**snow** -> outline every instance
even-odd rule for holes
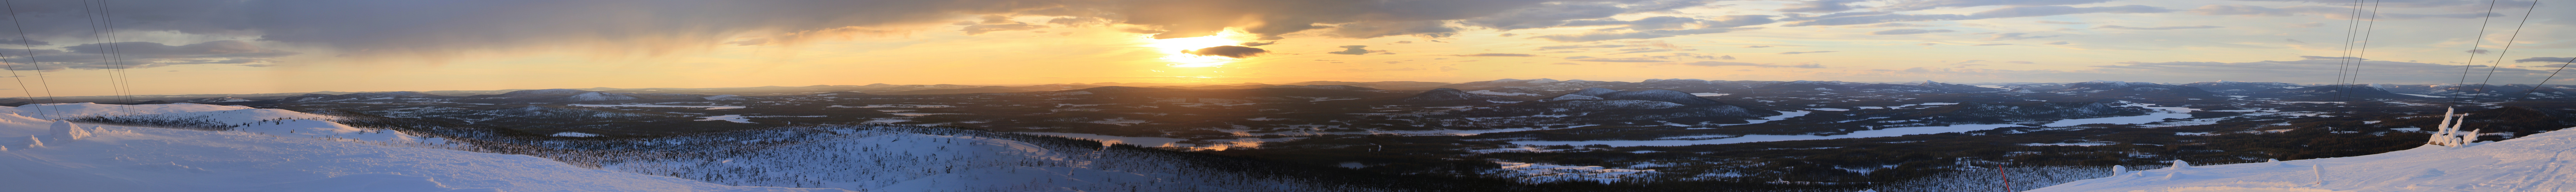
[[[2186,119],[2192,117],[2188,113],[2192,111],[2197,111],[2200,109],[2177,107],[2144,107],[2158,110],[2160,111],[2146,115],[2134,116],[2113,117],[2061,120],[2043,125],[2041,126],[2054,127],[2073,126],[2078,125],[2104,123],[2113,124],[2141,124],[2159,122],[2164,121],[2169,118],[2178,119]],[[2146,105],[2142,104],[2130,104],[2129,106],[2143,107]]]
[[[2427,145],[2412,149],[2364,156],[2220,165],[2207,165],[2178,169],[2142,170],[2112,177],[2084,180],[2033,190],[2046,192],[2061,191],[2502,191],[2576,191],[2576,180],[2565,176],[2576,175],[2576,159],[2566,159],[2576,155],[2576,141],[2576,133],[2548,132],[2499,142],[2477,143],[2462,147]]]
[[[1786,111],[1779,115],[1767,117],[1757,120],[1748,120],[1748,122],[1743,124],[1721,124],[1724,125],[1734,125],[1757,124],[1764,123],[1769,121],[1784,120],[1782,119],[1792,118],[1812,114],[1812,111]],[[1707,128],[1691,128],[1694,129],[1709,129]]]
[[[550,136],[557,137],[597,137],[602,135],[586,133],[572,132],[560,132],[555,134],[551,134]]]
[[[671,105],[611,105],[589,104],[572,104],[569,106],[592,107],[669,107],[692,108],[721,109],[737,109],[748,108],[744,106],[693,106]]]
[[[890,113],[890,114],[902,116],[924,116],[931,115],[952,114],[961,114],[959,113]]]
[[[753,123],[748,118],[741,115],[723,115],[719,116],[699,117],[703,119],[693,121],[726,121],[738,123]]]
[[[1721,96],[1732,95],[1728,93],[1690,93],[1694,96],[1706,97]]]
[[[43,147],[29,147],[30,141],[0,141],[0,146],[9,146],[9,150],[0,151],[0,171],[0,185],[11,191],[500,191],[839,191],[835,189],[807,189],[727,186],[685,179],[588,169],[538,157],[377,145],[343,139],[356,134],[399,135],[390,133],[344,133],[279,135],[250,131],[201,131],[73,124],[92,134],[85,139],[42,141]],[[246,107],[185,104],[127,105],[134,116],[210,116],[224,122],[260,122],[262,116],[328,117],[282,110],[278,113],[254,113],[273,109],[250,109]],[[34,137],[50,129],[51,121],[18,115],[15,107],[0,110],[0,138]],[[335,130],[348,126],[322,121],[306,123],[285,123],[265,125],[265,130]],[[60,104],[65,114],[79,114],[82,104]],[[319,129],[291,127],[321,125]]]
[[[1522,183],[1537,183],[1571,181],[1588,181],[1606,183],[1615,182],[1621,179],[1636,176],[1659,174],[1656,170],[1614,169],[1597,166],[1569,166],[1548,164],[1493,161],[1502,165],[1499,169],[1489,170],[1488,174],[1499,175],[1516,178]]]
[[[1808,108],[1808,110],[1825,111],[1849,111],[1849,109],[1831,108]]]
[[[1677,146],[1742,143],[1781,141],[1812,140],[1851,138],[1886,137],[1919,134],[1929,134],[1948,133],[1972,131],[2019,126],[2011,124],[1979,124],[1975,125],[1962,125],[1923,127],[1911,127],[1889,128],[1874,130],[1858,131],[1848,134],[1828,136],[1802,135],[1746,135],[1738,137],[1718,139],[1696,140],[1606,140],[1584,141],[1514,141],[1510,143],[1521,145],[1574,145],[1578,146],[1600,144],[1618,147],[1645,146]]]

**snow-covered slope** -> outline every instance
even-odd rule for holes
[[[2364,156],[2174,168],[2133,171],[2105,178],[2082,180],[2039,189],[2033,191],[2362,191],[2576,191],[2576,149],[2576,134],[2562,131],[2536,134],[2530,136],[2495,142],[2479,143],[2458,147],[2430,145],[2413,149]]]
[[[728,186],[677,178],[587,169],[539,157],[378,145],[414,139],[391,131],[368,131],[320,120],[273,120],[286,118],[325,119],[329,117],[281,110],[175,103],[171,104],[118,106],[90,104],[49,104],[45,106],[0,108],[0,139],[0,145],[8,148],[0,154],[0,191],[516,191],[843,191],[835,189],[808,189]],[[128,115],[204,117],[212,121],[248,123],[234,131],[204,131],[72,124],[76,132],[88,132],[84,138],[56,137],[50,127],[59,122],[13,114],[50,106],[47,111],[66,115],[119,113]],[[350,142],[357,137],[373,137],[363,142]]]

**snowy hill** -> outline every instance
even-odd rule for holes
[[[361,130],[325,121],[273,119],[329,117],[282,110],[193,104],[174,104],[122,106],[80,103],[0,108],[0,138],[17,138],[0,141],[0,171],[0,184],[12,191],[483,191],[839,191],[835,189],[805,189],[727,186],[676,178],[585,169],[541,157],[378,145],[368,143],[406,143],[417,138],[394,132]],[[247,122],[236,131],[209,131],[68,124],[16,114],[40,108],[74,118],[79,115],[118,113],[165,117],[196,117],[219,122]],[[64,135],[54,127],[65,128],[79,137]]]
[[[0,171],[0,191],[691,191],[1237,191],[1254,188],[1269,191],[1373,191],[1367,188],[1311,182],[1323,176],[1300,168],[1269,166],[1238,160],[1211,159],[1206,155],[1060,138],[943,128],[892,126],[840,126],[776,128],[647,138],[572,139],[506,134],[490,129],[449,127],[429,128],[362,129],[328,120],[364,122],[377,127],[396,120],[319,115],[284,110],[195,104],[115,105],[76,103],[0,108]],[[39,111],[55,119],[158,121],[182,121],[235,131],[210,131],[79,124],[17,115]]]
[[[2576,133],[2550,132],[2496,142],[2478,143],[2460,147],[2429,145],[2413,149],[2363,156],[2207,166],[2199,166],[2133,171],[2106,178],[2082,180],[2039,189],[2031,191],[2475,191],[2576,191],[2576,178],[2566,178],[2576,174],[2576,159],[2566,159],[2576,156],[2576,140]]]

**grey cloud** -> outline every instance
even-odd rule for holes
[[[1204,56],[1220,56],[1232,58],[1246,58],[1270,52],[1266,49],[1240,46],[1216,46],[1192,50],[1188,50],[1182,51],[1185,53]]]
[[[2140,30],[2161,30],[2184,29],[2200,29],[2223,28],[2222,26],[2210,26],[2206,25],[2196,26],[2176,26],[2154,27],[2131,27],[2115,25],[2106,25],[2104,26],[2095,27],[2094,29],[2117,29]]]
[[[1808,51],[1804,52],[1787,52],[1777,53],[1780,54],[1798,54],[1817,53],[1823,53],[1836,52],[1840,52],[1838,51]]]
[[[1272,45],[1277,43],[1277,41],[1270,41],[1266,42],[1244,42],[1239,44],[1239,45],[1249,47],[1254,47],[1268,45]]]
[[[1942,29],[1927,30],[1921,29],[1893,29],[1889,30],[1885,30],[1872,32],[1870,33],[1874,35],[1901,35],[1914,34],[1937,33],[1955,32],[1954,30]]]
[[[1896,10],[1921,10],[1937,8],[1958,8],[1984,6],[2037,6],[2060,5],[2075,5],[2107,2],[2112,0],[1929,0],[1925,1],[1910,1],[1893,4],[1887,7]]]
[[[1610,48],[1625,47],[1628,45],[1563,45],[1561,46],[1543,46],[1538,49],[1539,50],[1570,49],[1587,48]]]
[[[302,53],[270,49],[244,41],[222,40],[174,46],[150,42],[124,42],[87,44],[67,46],[62,50],[48,49],[0,49],[0,54],[7,55],[6,59],[13,63],[24,63],[30,59],[36,64],[42,64],[43,68],[13,68],[13,70],[105,69],[125,69],[197,64],[248,64],[273,62],[276,58],[297,55]],[[103,58],[98,54],[103,52],[102,48],[113,46],[119,57]]]
[[[1820,64],[1815,64],[1811,63],[1807,64],[1782,65],[1774,64],[1747,63],[1739,62],[1703,61],[1683,63],[1684,65],[1703,66],[1748,66],[1772,68],[1782,67],[1793,68],[1825,68]]]
[[[1629,8],[1610,3],[1591,2],[1593,3],[1560,3],[1536,5],[1526,9],[1515,9],[1484,17],[1463,20],[1459,22],[1467,25],[1507,31],[1521,29],[1546,28],[1564,26],[1570,21],[1575,20],[1595,19],[1606,18],[1620,14],[1632,12]]]
[[[1728,60],[1734,60],[1737,58],[1730,56],[1732,55],[1723,55],[1725,56],[1720,56],[1719,59]]]
[[[1586,59],[1577,59],[1572,61],[1604,62],[1669,62],[1669,61],[1650,59],[1652,58],[1590,58]]]
[[[1879,23],[1881,24],[1876,24],[1864,26],[1859,27],[1930,27],[1934,25],[1913,24],[1909,23]]]
[[[1048,26],[1042,25],[1034,25],[1013,23],[1015,24],[988,24],[972,25],[964,27],[961,31],[968,35],[978,35],[991,32],[1000,31],[1006,31],[1029,30],[1049,28]]]
[[[2365,59],[2356,57],[2336,57],[2314,56],[2300,56],[2301,58],[2315,60],[2315,59],[2336,60],[2369,60]]]
[[[2317,6],[2311,5],[2280,7],[2276,8],[2247,5],[2207,5],[2187,11],[2194,14],[2205,15],[2271,16],[2287,16],[2314,15],[2339,19],[2351,18],[2355,14],[2351,8],[2342,6]],[[2477,18],[2481,16],[2495,17],[2504,15],[2493,13],[2467,13],[2433,14],[2380,13],[2376,18],[2385,19],[2400,19],[2451,18],[2456,19]]]
[[[1532,57],[1537,55],[1527,54],[1501,53],[1480,53],[1478,54],[1471,54],[1453,55],[1453,56],[1476,57]]]
[[[50,45],[54,44],[45,41],[31,40],[19,38],[0,38],[0,45],[31,45],[35,46]]]
[[[1638,53],[1655,52],[1659,52],[1674,51],[1670,49],[1644,49],[1642,50],[1634,50],[1617,53],[1614,54]]]
[[[2088,23],[2080,22],[2056,21],[2048,21],[2044,20],[2042,21],[2036,21],[2036,23],[2051,24],[2086,24]]]
[[[676,1],[672,0],[454,1],[414,0],[358,1],[232,1],[138,0],[106,2],[120,14],[106,20],[126,32],[168,32],[195,36],[232,37],[332,49],[355,55],[417,54],[443,57],[471,51],[586,46],[605,53],[653,55],[753,39],[767,39],[764,44],[787,44],[859,34],[901,34],[929,27],[945,27],[965,16],[985,16],[960,31],[973,34],[1054,26],[1068,27],[1120,25],[1161,38],[1208,36],[1232,27],[1266,39],[1281,39],[1281,35],[1304,32],[1323,37],[1364,38],[1405,35],[1435,37],[1455,35],[1462,26],[1504,29],[1550,26],[1565,20],[1598,19],[1625,13],[1669,12],[1675,9],[1709,5],[1703,0],[1552,1],[1548,0],[1322,0],[1300,1],[1248,0],[1158,1],[1123,0],[965,0],[943,1],[887,0],[808,1]],[[35,19],[23,24],[32,38],[45,40],[78,39],[91,34],[88,22],[75,19]],[[50,18],[80,15],[83,4],[71,0],[16,3],[18,14]],[[1016,22],[1002,15],[1043,20],[1045,24]],[[1715,30],[1659,32],[1664,35]]]
[[[1847,4],[1850,3],[1867,1],[1869,0],[1813,0],[1811,1],[1802,1],[1798,3],[1790,4],[1775,11],[1786,12],[1799,12],[1822,13],[1826,13],[1848,11],[1857,8]]]
[[[1743,28],[1746,26],[1768,24],[1778,22],[1769,15],[1728,15],[1715,20],[1704,20],[1674,17],[1653,17],[1620,23],[1628,26],[1624,27],[1603,29],[1583,34],[1567,34],[1535,36],[1530,38],[1562,42],[1581,42],[1626,39],[1646,39],[1699,34],[1722,33],[1738,30],[1759,29],[1757,28]],[[1698,28],[1683,29],[1684,24],[1693,24]]]
[[[1999,34],[1995,34],[1985,40],[1989,41],[2008,40],[2035,39],[2041,38],[2058,37],[2057,35],[2049,35],[2027,36],[2026,37],[2027,33],[2003,33]]]
[[[1799,21],[1782,26],[1821,26],[1870,24],[1895,22],[1969,20],[2003,18],[2048,16],[2093,13],[2157,13],[2172,12],[2172,10],[2158,7],[2139,5],[2127,5],[2125,6],[2091,7],[2048,6],[2007,7],[1973,13],[1965,15],[1953,14],[1892,14],[1888,12],[1853,13],[1839,13],[1813,17],[1801,17],[1794,15],[1784,20]]]
[[[2562,63],[2572,61],[2576,61],[2576,58],[2564,57],[2534,57],[2530,58],[2522,59],[2512,60],[2517,63],[2530,62],[2560,62]]]
[[[1974,46],[1993,46],[2010,45],[2014,45],[2012,44],[1979,44],[1977,45],[1971,45]]]
[[[1381,51],[1376,51],[1368,50],[1364,49],[1365,45],[1349,45],[1345,46],[1338,46],[1346,49],[1342,51],[1326,52],[1332,54],[1357,55],[1362,55],[1367,54],[1373,52],[1383,52]]]

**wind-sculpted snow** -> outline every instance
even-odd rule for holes
[[[2496,142],[2477,143],[2462,147],[2427,145],[2413,149],[2362,156],[2253,163],[2197,166],[2133,171],[2109,177],[2076,181],[2031,191],[2376,191],[2565,191],[2576,190],[2576,166],[2576,145],[2576,133],[2561,132],[2543,133]]]

